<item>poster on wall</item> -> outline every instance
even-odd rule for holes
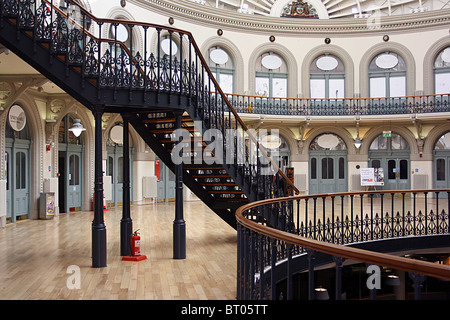
[[[384,173],[383,168],[361,168],[360,171],[361,182],[361,186],[384,186]]]
[[[161,182],[161,174],[160,169],[161,171],[160,159],[155,159],[155,175],[157,178],[157,182]]]

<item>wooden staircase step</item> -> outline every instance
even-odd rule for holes
[[[201,182],[200,184],[203,186],[230,186],[234,187],[238,185],[237,184],[229,182],[219,183],[213,183]]]
[[[160,134],[165,134],[172,133],[177,129],[173,128],[162,128],[160,129],[151,129],[149,130],[153,133]],[[194,132],[196,129],[193,127],[185,127],[187,128],[182,128],[189,131],[190,132]]]
[[[145,119],[141,121],[144,123],[149,124],[153,124],[170,123],[175,123],[176,119],[174,118],[148,118],[150,119]],[[188,116],[183,116],[182,118],[182,122],[193,122],[192,118]]]
[[[196,174],[198,175],[192,175],[193,178],[231,178],[230,175],[226,174],[208,175],[200,175]]]
[[[239,190],[235,190],[231,191],[227,190],[211,190],[208,192],[215,194],[243,194],[243,192]]]

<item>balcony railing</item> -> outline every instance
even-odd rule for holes
[[[342,293],[347,289],[343,286],[342,273],[343,261],[348,260],[351,264],[360,263],[409,272],[414,286],[414,296],[418,299],[421,294],[420,287],[426,276],[450,280],[450,266],[386,254],[394,250],[393,242],[398,250],[405,250],[403,240],[407,242],[406,249],[413,251],[421,246],[429,250],[431,245],[437,247],[446,247],[450,233],[449,213],[450,207],[450,189],[428,190],[374,191],[298,196],[264,200],[251,203],[238,209],[236,213],[238,224],[238,256],[237,295],[238,299],[277,299],[282,298],[293,299],[294,275],[308,272],[308,299],[314,299],[314,272],[319,267],[335,268],[335,283],[334,288],[336,301],[342,299]],[[280,282],[285,282],[284,291],[277,290]],[[320,259],[314,258],[319,254],[323,255]],[[370,247],[371,251],[361,249]],[[373,290],[370,295],[375,296]]]
[[[225,94],[231,103],[236,111],[240,113],[258,114],[281,115],[316,116],[345,116],[403,114],[415,114],[445,112],[450,112],[450,94],[429,95],[396,97],[370,98],[319,99],[295,98],[284,98],[255,96],[232,94]]]

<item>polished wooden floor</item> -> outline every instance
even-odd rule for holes
[[[191,201],[184,204],[187,240],[187,258],[183,260],[174,260],[172,250],[172,230],[174,215],[174,203],[165,203],[138,205],[132,206],[133,230],[140,229],[142,244],[142,254],[147,255],[147,260],[136,262],[122,262],[120,255],[120,220],[122,215],[121,208],[110,208],[105,214],[105,222],[107,230],[108,264],[106,268],[91,268],[91,225],[94,212],[78,212],[60,215],[51,220],[24,220],[0,229],[0,299],[5,300],[15,299],[26,300],[42,299],[47,300],[67,299],[72,300],[110,300],[114,299],[131,300],[142,299],[157,300],[228,300],[235,299],[236,289],[236,231],[219,218],[200,201]],[[68,289],[67,280],[73,275],[68,268],[73,265],[80,267],[80,289]]]

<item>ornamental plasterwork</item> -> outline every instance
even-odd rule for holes
[[[312,5],[307,2],[299,1],[292,1],[292,3],[290,3],[285,7],[284,7],[282,12],[281,15],[283,17],[304,18],[319,18],[318,14],[316,10]]]
[[[335,0],[331,1],[327,0],[309,0],[309,4],[316,8],[322,7],[324,10],[320,16],[323,19],[335,19],[344,17],[357,18],[366,17],[375,11],[379,11],[382,16],[399,15],[445,9],[450,7],[450,2],[443,0]],[[262,16],[267,16],[278,17],[282,16],[286,6],[293,2],[292,0],[200,0],[189,0],[201,4],[205,7],[214,7],[214,8]]]
[[[166,16],[172,16],[176,19],[192,22],[215,28],[224,27],[241,31],[266,33],[271,32],[281,32],[285,35],[297,36],[300,32],[302,35],[329,34],[354,35],[377,32],[409,30],[413,28],[426,28],[447,27],[450,22],[450,8],[412,14],[385,16],[373,16],[357,18],[321,19],[288,19],[277,17],[242,14],[228,10],[219,9],[209,6],[200,6],[192,1],[156,0],[127,0],[147,10],[156,12]]]

